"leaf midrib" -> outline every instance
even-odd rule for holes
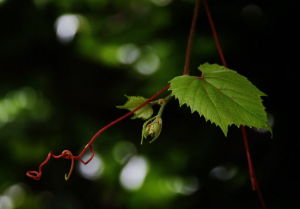
[[[208,84],[212,86],[214,88],[219,91],[219,93],[227,97],[228,98],[240,107],[246,112],[247,112],[256,118],[256,114],[251,111],[250,111],[242,106],[242,105],[237,102],[227,95],[221,92],[223,91],[220,90],[215,86],[204,79],[202,80],[204,81]]]

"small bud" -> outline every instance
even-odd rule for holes
[[[153,122],[147,125],[146,128],[146,133],[144,134],[148,135],[146,136],[151,135],[149,136],[154,135],[158,132],[160,132],[161,128],[162,120],[161,118],[155,118],[157,119],[153,120]]]
[[[161,132],[162,126],[162,121],[161,117],[157,116],[155,116],[144,123],[142,133],[142,137],[141,144],[143,143],[143,139],[145,138],[151,137],[150,143],[151,143],[158,138]]]

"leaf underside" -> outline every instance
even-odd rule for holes
[[[124,105],[115,106],[120,109],[126,109],[130,111],[131,111],[140,105],[147,101],[147,98],[142,97],[138,96],[126,96],[128,100],[127,101]],[[145,120],[150,118],[153,114],[153,109],[151,105],[150,104],[146,104],[144,107],[134,112],[134,114],[131,118],[131,119],[135,119],[139,118]]]
[[[268,124],[267,115],[263,106],[261,96],[267,96],[257,88],[245,77],[239,74],[235,71],[216,64],[211,64],[205,63],[198,68],[202,73],[201,77],[188,76],[186,75],[176,77],[170,81],[170,89],[172,93],[179,101],[180,106],[185,104],[190,107],[192,113],[196,111],[208,121],[208,120],[220,127],[225,135],[227,137],[228,126],[233,125],[233,124],[239,127],[240,125],[262,129],[271,130]]]

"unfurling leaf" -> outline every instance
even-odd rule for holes
[[[205,119],[210,121],[220,127],[225,135],[227,135],[228,127],[233,124],[237,126],[243,125],[260,129],[268,129],[271,133],[271,129],[268,124],[267,115],[263,106],[261,96],[267,96],[257,88],[245,77],[239,74],[235,71],[216,64],[211,64],[205,63],[198,68],[203,74],[199,77],[189,76],[185,75],[176,77],[170,81],[170,89],[172,93],[179,101],[180,106],[185,104],[190,107],[192,112],[198,112],[200,116],[204,116]]]
[[[147,99],[143,97],[137,96],[126,96],[128,100],[124,105],[116,106],[117,108],[122,109],[126,109],[130,111],[131,111],[137,107],[145,102],[146,102]],[[139,110],[135,112],[134,113],[134,117],[133,115],[132,119],[140,118],[145,120],[149,118],[153,115],[153,110],[151,105],[150,104],[146,104],[144,107]]]

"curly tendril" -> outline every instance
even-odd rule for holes
[[[49,152],[45,160],[39,165],[38,170],[39,171],[27,171],[26,174],[29,177],[35,180],[39,180],[42,176],[42,170],[44,166],[48,163],[51,158],[58,159],[62,158],[63,159],[71,160],[71,166],[69,171],[65,176],[65,180],[69,179],[74,169],[74,161],[77,160],[84,164],[88,164],[94,157],[95,156],[95,152],[92,146],[99,135],[106,130],[112,126],[120,122],[126,118],[130,116],[135,112],[142,108],[156,98],[169,89],[170,85],[167,85],[152,96],[146,101],[142,104],[131,111],[122,116],[108,124],[99,130],[90,140],[86,145],[79,155],[73,155],[71,151],[67,150],[62,151],[61,155],[56,155],[51,152]],[[89,149],[91,153],[91,157],[87,160],[85,162],[82,158],[82,157]]]
[[[90,158],[86,161],[82,160],[81,156],[83,155],[74,156],[71,151],[67,150],[61,151],[63,152],[59,155],[56,155],[51,152],[49,152],[46,158],[40,165],[38,171],[27,171],[26,174],[29,177],[35,180],[40,180],[40,179],[42,175],[42,170],[45,164],[46,165],[48,163],[51,158],[58,159],[62,158],[63,159],[71,160],[71,166],[68,173],[66,174],[65,175],[65,180],[68,180],[70,177],[74,169],[74,162],[75,160],[79,160],[81,163],[86,164],[88,163],[94,158],[95,154],[95,153],[91,145],[88,147],[90,150],[91,154]]]

